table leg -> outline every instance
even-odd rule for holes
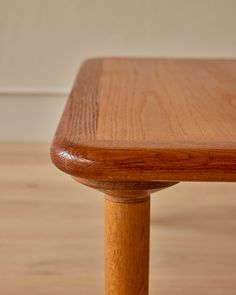
[[[153,193],[177,184],[176,182],[163,182],[115,181],[104,181],[78,178],[74,178],[76,181],[105,193],[105,285],[105,295],[148,295],[149,275],[149,251],[150,229],[150,195]]]
[[[139,200],[133,200],[133,202],[116,202],[114,198],[110,198],[106,195],[105,200],[105,271],[106,281],[105,283],[106,295],[148,295],[149,271],[149,247],[150,225],[150,196]]]

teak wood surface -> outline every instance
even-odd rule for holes
[[[48,155],[49,146],[44,144],[0,143],[0,185],[1,189],[0,198],[0,235],[1,239],[0,264],[0,295],[102,295],[104,290],[103,251],[103,203],[101,193],[76,183],[55,169],[51,164]],[[236,220],[235,216],[236,208],[236,200],[235,195],[236,183],[201,183],[190,182],[179,184],[168,189],[164,189],[151,199],[151,232],[150,251],[151,255],[150,266],[150,295],[235,295],[236,285]]]
[[[148,294],[149,286],[149,252],[150,218],[150,196],[141,202],[131,204],[115,202],[111,201],[109,195],[105,201],[105,263],[106,267],[105,284],[105,295],[122,295],[133,295],[137,294],[144,295]]]
[[[84,62],[75,81],[74,86],[67,103],[52,146],[52,158],[57,167],[73,176],[86,179],[110,181],[236,181],[236,60],[165,59],[125,58],[90,59]]]
[[[71,175],[77,181],[102,191],[106,194],[105,207],[105,241],[106,295],[148,295],[149,259],[150,193],[157,191],[185,180],[197,181],[236,181],[236,60],[187,60],[110,58],[88,60],[82,65],[64,111],[51,148],[52,159],[58,168]]]

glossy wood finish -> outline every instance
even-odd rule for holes
[[[64,111],[51,148],[52,159],[57,167],[82,183],[106,193],[105,219],[106,235],[106,295],[148,295],[149,234],[150,204],[149,194],[184,180],[236,181],[236,114],[235,110],[236,90],[236,60],[172,60],[150,59],[95,59],[86,61],[81,68]]]
[[[87,60],[82,66],[76,80],[57,131],[52,147],[52,159],[59,169],[76,177],[101,180],[126,181],[183,181],[187,180],[210,181],[236,181],[236,60],[197,60],[139,59],[112,58]]]
[[[105,201],[105,245],[106,249],[105,254],[105,265],[106,273],[105,294],[108,295],[148,295],[149,279],[149,243],[150,221],[150,197],[147,197],[141,201],[133,204],[119,203],[111,201],[109,195]]]
[[[103,201],[102,194],[96,191],[77,184],[52,166],[48,154],[49,146],[45,144],[10,143],[6,144],[0,143],[0,185],[1,189],[0,198],[0,235],[1,239],[0,258],[0,295],[104,295],[103,248]],[[151,238],[150,283],[150,295],[235,295],[236,285],[236,220],[235,216],[236,206],[236,183],[194,183],[190,182],[179,184],[171,188],[159,192],[151,201]]]

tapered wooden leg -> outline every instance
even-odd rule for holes
[[[149,245],[150,223],[150,197],[146,197],[142,199],[127,203],[114,201],[114,199],[106,195],[105,202],[105,271],[106,281],[105,283],[106,295],[148,295],[149,273]]]

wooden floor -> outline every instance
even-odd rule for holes
[[[0,144],[0,295],[7,295],[82,295],[103,294],[103,198],[101,194],[76,183],[56,169],[50,162],[48,155],[48,146],[40,144]],[[236,184],[198,183],[182,183],[154,195],[152,199],[151,238],[151,258],[150,295],[182,295],[186,294],[197,295],[223,295],[236,295]]]

